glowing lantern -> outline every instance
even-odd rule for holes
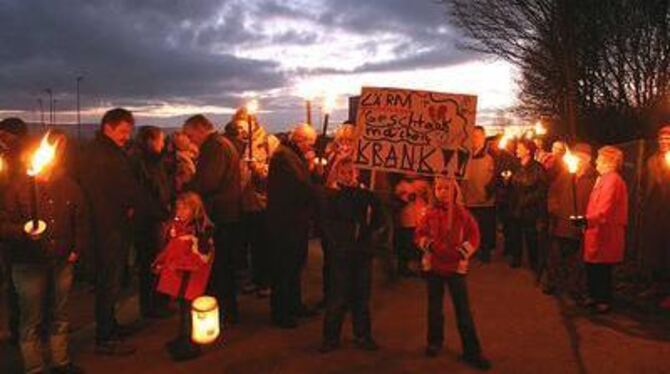
[[[215,341],[219,335],[220,331],[219,324],[219,311],[216,299],[210,296],[202,296],[195,299],[192,303],[192,309],[191,313],[192,319],[192,334],[191,338],[194,343],[201,344],[209,344]]]

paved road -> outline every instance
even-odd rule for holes
[[[124,358],[102,358],[93,354],[92,295],[84,290],[76,290],[71,307],[74,327],[73,345],[76,361],[90,373],[318,373],[431,373],[438,372],[467,373],[472,371],[457,361],[460,345],[450,305],[447,301],[446,348],[438,358],[430,359],[423,356],[425,329],[425,287],[420,279],[405,279],[391,284],[377,271],[373,299],[373,330],[382,350],[371,353],[358,351],[352,347],[349,323],[345,324],[343,349],[326,355],[318,354],[321,332],[321,316],[303,321],[299,329],[291,331],[278,330],[270,326],[267,301],[251,296],[241,296],[239,301],[243,319],[240,325],[224,329],[221,343],[207,348],[202,357],[187,363],[171,363],[163,349],[163,344],[173,336],[177,325],[176,318],[147,324],[142,332],[131,339],[140,349],[135,356]],[[528,271],[508,268],[499,258],[491,264],[474,266],[468,280],[475,319],[484,350],[493,363],[493,373],[670,373],[670,316],[647,315],[624,309],[607,316],[593,316],[569,304],[543,294],[536,288]],[[315,302],[320,296],[320,254],[317,248],[313,248],[304,280],[308,301]],[[17,352],[5,344],[0,347],[0,373],[16,372]],[[137,314],[136,298],[129,298],[122,307],[123,319],[132,320]]]

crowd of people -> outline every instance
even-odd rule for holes
[[[171,298],[191,300],[206,293],[219,300],[223,325],[236,325],[245,314],[238,308],[237,292],[254,293],[260,298],[269,298],[272,323],[281,329],[297,328],[300,319],[316,315],[317,309],[302,302],[301,279],[311,234],[319,235],[323,252],[323,318],[322,354],[338,349],[344,316],[350,310],[356,347],[371,351],[380,348],[373,337],[370,305],[373,257],[392,241],[395,261],[390,271],[403,277],[424,276],[427,284],[427,356],[437,356],[443,345],[444,284],[448,285],[462,341],[464,362],[478,369],[491,368],[481,349],[469,303],[466,279],[468,264],[475,257],[484,264],[492,260],[499,230],[504,238],[503,251],[513,269],[524,265],[524,253],[547,294],[567,294],[582,306],[604,314],[612,308],[612,268],[623,260],[628,216],[628,189],[621,175],[623,152],[614,146],[599,147],[594,164],[592,146],[581,142],[569,148],[579,160],[572,174],[563,161],[568,145],[556,141],[548,153],[540,140],[521,139],[504,145],[496,138],[489,141],[483,126],[473,129],[471,157],[463,180],[379,173],[375,177],[354,167],[355,127],[345,122],[328,145],[309,124],[298,124],[282,139],[266,132],[253,114],[241,107],[220,132],[208,118],[198,114],[187,119],[180,130],[170,135],[154,125],[135,128],[135,119],[130,111],[119,108],[105,112],[96,138],[84,146],[75,144],[59,131],[50,131],[48,140],[56,145],[55,164],[32,178],[26,174],[26,158],[35,147],[22,120],[11,117],[0,122],[0,191],[0,224],[3,281],[9,295],[10,330],[20,347],[26,372],[80,372],[68,355],[67,300],[77,266],[86,269],[95,288],[96,354],[119,356],[133,354],[137,349],[124,338],[137,331],[117,321],[116,307],[129,272],[129,254],[135,253],[141,317],[149,319],[172,316]],[[649,161],[646,188],[647,222],[668,217],[670,168],[665,158],[670,150],[670,124],[659,130],[659,150]],[[654,277],[659,290],[667,289],[670,255],[667,232],[660,225],[646,224],[646,235],[656,238],[644,249],[653,257]],[[44,362],[42,343],[48,343],[51,363]],[[38,216],[40,225],[26,226]],[[36,206],[31,197],[36,187]]]

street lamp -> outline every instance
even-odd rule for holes
[[[49,93],[49,108],[50,112],[49,113],[49,120],[50,124],[53,124],[54,118],[54,110],[53,105],[54,107],[53,96],[53,91],[49,88],[47,88],[43,91],[46,92],[48,95]]]
[[[80,84],[84,77],[79,75],[76,79],[76,96],[77,94],[76,100],[77,122],[77,136],[78,142],[81,142],[81,135],[82,129],[80,113]]]
[[[40,111],[40,119],[43,130],[46,127],[45,122],[44,113],[43,100],[40,98],[37,99],[39,105]]]

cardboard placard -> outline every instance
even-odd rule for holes
[[[364,87],[358,103],[356,126],[357,142],[355,162],[358,167],[395,172],[434,176],[442,175],[459,179],[463,177],[470,157],[470,138],[475,122],[477,96],[402,89]]]

